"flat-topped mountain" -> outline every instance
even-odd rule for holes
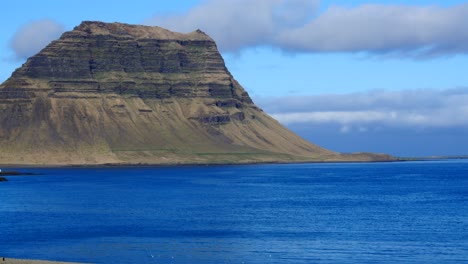
[[[140,164],[225,163],[316,161],[387,160],[390,156],[370,154],[344,155],[321,148],[304,140],[290,131],[266,114],[254,104],[248,94],[228,71],[214,41],[207,35],[199,30],[186,34],[176,33],[157,27],[85,21],[53,42],[30,58],[0,86],[0,164]]]

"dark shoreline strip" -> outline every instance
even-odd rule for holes
[[[73,264],[77,264],[79,263],[71,262],[52,261],[37,260],[21,259],[17,259],[1,257],[0,259],[0,263],[3,264],[70,264],[75,263]]]
[[[6,171],[4,172],[0,172],[0,177],[5,176],[28,176],[35,175],[39,175],[41,174],[33,173],[26,173],[14,171]]]

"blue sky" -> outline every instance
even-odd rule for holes
[[[468,1],[383,1],[253,0],[159,1],[100,1],[82,0],[59,1],[3,1],[2,6],[0,45],[0,81],[7,79],[13,70],[21,65],[24,61],[66,30],[70,30],[84,20],[94,20],[163,26],[175,31],[188,32],[200,28],[215,39],[230,71],[264,110],[308,140],[333,150],[345,152],[365,151],[384,152],[400,156],[443,155],[468,154],[468,141],[465,136],[468,132],[468,32]]]

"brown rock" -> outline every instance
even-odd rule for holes
[[[0,163],[9,164],[140,164],[221,163],[321,161],[352,159],[314,145],[297,136],[255,106],[248,94],[233,77],[227,69],[214,41],[204,33],[198,30],[187,34],[176,33],[157,27],[86,21],[51,43],[40,52],[30,58],[0,86]],[[380,160],[380,156],[358,155],[359,160]]]

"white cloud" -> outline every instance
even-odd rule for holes
[[[321,13],[317,13],[319,0],[207,0],[184,14],[169,16],[156,16],[147,20],[147,24],[163,26],[176,31],[189,32],[199,28],[205,31],[215,39],[222,51],[238,51],[244,48],[268,45],[289,52],[362,52],[420,57],[443,56],[464,53],[468,53],[468,32],[466,28],[468,21],[468,3],[446,7],[434,6],[368,4],[350,8],[333,5]]]
[[[468,88],[458,88],[445,90],[432,90],[428,89],[420,90],[394,91],[372,91],[365,93],[344,94],[336,95],[320,95],[316,96],[256,98],[256,102],[268,113],[284,124],[305,123],[330,124],[338,124],[345,128],[347,133],[353,127],[362,132],[367,131],[370,126],[376,127],[382,125],[397,127],[468,127]]]
[[[278,39],[280,44],[288,49],[308,51],[355,52],[367,51],[381,53],[393,52],[414,55],[437,55],[468,52],[468,33],[465,29],[468,22],[468,3],[447,8],[432,6],[386,5],[371,4],[352,8],[345,8],[337,6],[333,6],[314,20],[292,31],[282,32]]]
[[[183,32],[191,32],[198,28],[206,32],[217,41],[218,46],[224,51],[237,51],[243,48],[262,45],[267,45],[271,44],[279,31],[289,30],[288,28],[299,26],[304,24],[309,16],[314,14],[319,2],[318,0],[206,0],[200,5],[195,7],[184,14],[171,16],[156,16],[147,20],[146,24],[161,26],[173,30]]]
[[[38,52],[47,45],[53,40],[57,39],[64,31],[64,27],[56,22],[52,20],[48,19],[39,20],[30,22],[19,29],[15,34],[10,44],[14,52],[17,59],[24,59],[30,57]]]
[[[361,132],[367,132],[368,131],[367,127],[360,126],[359,128],[358,126],[358,131]]]
[[[345,125],[341,127],[340,130],[341,133],[345,134],[349,132],[350,132],[351,128],[349,126]]]
[[[336,122],[342,124],[349,124],[357,122],[363,123],[367,123],[379,121],[392,118],[392,114],[375,111],[315,111],[313,112],[287,113],[280,113],[272,114],[273,117],[286,124],[293,123],[309,122],[320,123]]]
[[[404,56],[414,58],[426,58],[468,53],[468,32],[466,28],[468,21],[468,3],[444,7],[433,5],[422,6],[413,5],[368,4],[355,7],[331,6],[319,13],[320,0],[206,0],[183,14],[150,17],[145,23],[165,27],[175,31],[190,32],[198,28],[206,32],[213,37],[222,51],[229,52],[237,52],[246,48],[262,46],[268,46],[288,52],[365,52],[387,56]],[[64,28],[53,20],[45,19],[30,22],[18,30],[11,42],[16,57],[22,59],[31,56],[47,45],[50,41],[60,36]]]

